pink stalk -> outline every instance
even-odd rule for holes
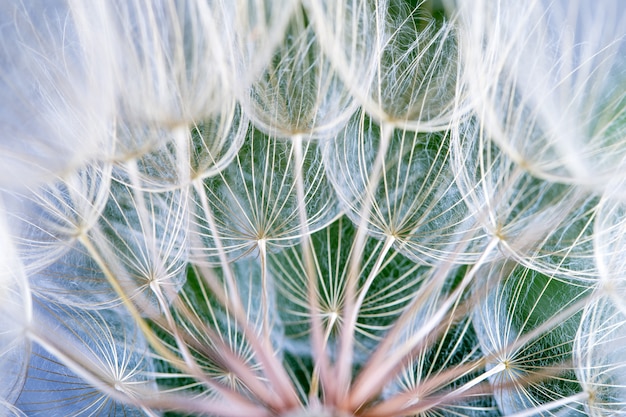
[[[435,330],[447,314],[450,308],[458,302],[460,296],[473,280],[474,275],[490,254],[497,246],[499,239],[495,236],[486,247],[481,256],[467,273],[461,282],[439,307],[436,312],[421,328],[399,347],[395,349],[392,345],[396,341],[406,322],[413,318],[413,308],[406,309],[385,338],[378,347],[363,369],[356,382],[348,400],[351,408],[357,408],[369,398],[375,395],[393,377],[394,372],[414,349]],[[436,285],[439,279],[434,279],[432,290],[436,290]],[[411,307],[419,307],[420,303],[415,301]],[[393,352],[392,357],[389,356],[389,352]]]
[[[215,244],[223,269],[226,283],[232,296],[228,297],[228,303],[232,304],[232,314],[241,328],[263,367],[264,371],[279,395],[280,408],[292,408],[299,405],[300,401],[287,374],[282,365],[274,355],[272,346],[268,344],[267,339],[261,340],[256,333],[250,326],[240,299],[238,289],[219,237],[215,223],[205,195],[202,191],[202,183],[198,181],[193,183],[201,200],[203,211],[206,215],[206,219],[215,238]],[[207,284],[213,289],[212,280],[206,280]],[[200,274],[205,278],[213,274]]]

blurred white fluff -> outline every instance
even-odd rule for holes
[[[90,23],[89,31],[70,8],[68,2],[60,0],[34,0],[27,4],[20,2],[3,2],[0,6],[0,139],[0,187],[14,189],[26,185],[31,186],[44,181],[51,175],[71,171],[107,148],[109,125],[114,106],[114,92],[110,69],[111,57],[101,40],[106,34]]]
[[[625,177],[626,137],[626,15],[623,2],[616,0],[594,2],[580,1],[543,1],[521,2],[480,0],[471,2],[460,1],[462,21],[461,47],[470,95],[477,101],[478,111],[488,133],[511,158],[535,175],[553,181],[579,184],[601,190],[612,177]]]
[[[4,416],[12,409],[11,405],[19,395],[26,376],[27,359],[30,351],[30,344],[26,338],[25,330],[31,317],[31,310],[29,286],[21,263],[10,239],[6,222],[4,205],[0,198],[0,415]]]

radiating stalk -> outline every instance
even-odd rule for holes
[[[356,381],[348,399],[349,409],[357,408],[369,398],[377,394],[393,375],[396,370],[411,353],[442,321],[451,308],[457,303],[461,295],[473,280],[476,273],[501,240],[497,237],[493,237],[477,261],[465,275],[463,279],[455,289],[439,306],[436,312],[430,316],[427,322],[423,323],[419,330],[413,334],[396,349],[392,345],[399,337],[406,323],[412,319],[414,314],[413,307],[420,307],[421,303],[412,303],[402,314],[366,364]],[[432,284],[437,285],[438,279],[434,279]]]
[[[305,204],[306,200],[304,187],[303,168],[304,157],[303,152],[303,142],[301,133],[292,137],[296,191],[299,220],[302,228],[300,240],[307,284],[308,305],[310,310],[311,324],[312,352],[315,365],[313,380],[320,380],[326,396],[332,396],[337,389],[328,370],[329,366],[326,351],[326,341],[318,297],[318,280],[309,237],[308,221]]]
[[[224,398],[239,404],[254,405],[251,401],[235,391],[228,389],[205,375],[194,358],[189,348],[187,343],[180,334],[179,329],[169,309],[169,306],[162,292],[161,288],[157,285],[151,285],[159,303],[166,320],[180,350],[182,356],[188,368],[188,372],[204,384],[217,391]],[[220,353],[225,356],[229,365],[229,369],[241,379],[259,399],[271,407],[277,406],[276,401],[271,392],[260,382],[255,374],[242,364],[239,358],[233,356],[227,346],[222,346]],[[213,342],[219,345],[219,338]]]
[[[467,382],[458,388],[439,397],[434,401],[429,397],[419,398],[419,392],[425,388],[420,385],[409,391],[401,393],[370,408],[364,413],[363,417],[393,417],[401,415],[418,415],[426,411],[431,410],[440,404],[450,404],[461,398],[480,384],[487,381],[491,377],[505,370],[506,366],[500,363],[499,365]],[[453,372],[445,378],[441,378],[442,381],[449,382],[464,374],[480,365],[484,361],[476,361],[475,363],[460,368],[457,372]],[[456,373],[460,374],[458,375],[452,375]],[[427,387],[425,391],[429,391]],[[449,371],[456,371],[452,369]]]
[[[83,246],[98,265],[109,283],[112,287],[148,342],[155,350],[158,354],[162,356],[175,367],[180,368],[185,366],[180,359],[171,353],[157,336],[146,322],[137,308],[131,300],[115,275],[110,269],[108,265],[97,250],[87,235],[81,234],[77,239]]]
[[[384,166],[385,159],[394,127],[384,122],[381,126],[381,131],[379,148],[369,177],[364,199],[359,213],[360,221],[356,229],[353,248],[349,262],[346,284],[346,301],[344,311],[345,317],[352,317],[358,314],[356,295],[361,266],[361,262],[366,244],[370,213],[374,203],[375,191],[379,184]],[[342,392],[338,392],[337,400],[343,402],[343,398],[348,394],[352,374],[355,321],[351,321],[348,326],[344,327],[341,333],[339,352],[336,367],[336,379],[338,387],[341,387]]]
[[[271,346],[272,345],[270,337],[271,333],[271,329],[269,305],[269,289],[267,273],[267,254],[266,239],[262,238],[257,241],[257,246],[259,251],[259,255],[261,266],[261,316],[262,322],[260,332],[265,339],[264,341],[267,346]]]
[[[251,328],[246,318],[245,310],[241,302],[237,285],[221,242],[213,216],[208,203],[206,195],[203,191],[203,183],[195,180],[193,184],[201,201],[203,212],[215,239],[215,244],[220,260],[230,295],[227,301],[233,304],[233,310],[231,311],[251,346],[256,353],[266,375],[273,382],[272,386],[280,396],[278,400],[282,403],[281,407],[292,408],[299,405],[300,401],[283,366],[277,359],[273,353],[273,348],[266,339],[260,340],[255,330]],[[211,288],[215,287],[208,279],[207,283]]]

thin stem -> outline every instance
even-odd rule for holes
[[[328,370],[329,366],[326,354],[326,337],[324,337],[324,333],[320,307],[318,298],[317,279],[316,269],[309,237],[308,226],[308,221],[305,203],[306,200],[304,191],[303,164],[304,161],[302,136],[298,134],[292,137],[295,172],[296,196],[297,194],[299,220],[302,228],[301,239],[300,239],[307,283],[307,294],[311,320],[311,333],[315,366],[314,375],[314,380],[318,380],[318,375],[326,395],[332,396],[336,389],[334,383],[329,374]]]
[[[344,309],[344,317],[352,317],[358,314],[358,301],[356,296],[361,266],[361,261],[365,248],[371,209],[373,208],[375,191],[380,181],[387,151],[394,128],[387,124],[382,124],[379,149],[370,174],[365,192],[365,197],[360,210],[360,222],[357,228],[350,260],[346,283],[346,301]],[[341,333],[340,348],[336,367],[337,375],[337,386],[342,388],[342,392],[337,392],[342,402],[349,392],[353,361],[354,332],[355,320],[351,320]]]
[[[272,344],[270,339],[271,331],[271,327],[269,315],[269,290],[267,274],[267,252],[266,239],[258,239],[257,244],[259,251],[259,255],[261,266],[261,313],[262,323],[260,333],[264,336],[265,340],[264,341],[266,345],[271,346]]]

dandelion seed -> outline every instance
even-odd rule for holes
[[[305,226],[311,231],[324,227],[337,215],[334,194],[325,176],[318,147],[312,143],[304,145],[302,167],[295,166],[293,145],[265,135],[256,130],[252,132],[232,164],[224,171],[214,178],[207,179],[194,197],[196,207],[192,219],[200,246],[192,249],[198,262],[218,262],[215,240],[218,239],[231,260],[257,248],[257,243],[264,238],[269,250],[291,245],[304,231]],[[294,176],[299,169],[304,177],[304,201],[298,200]],[[298,215],[298,206],[305,208],[308,225],[301,225]],[[216,223],[212,227],[210,221]]]
[[[382,141],[383,128],[373,123],[362,111],[353,118],[339,137],[325,148],[324,160],[327,173],[348,216],[357,226],[363,219],[371,235],[381,240],[394,239],[394,246],[404,254],[419,262],[433,264],[440,260],[454,259],[461,264],[474,261],[479,255],[471,252],[478,243],[472,241],[472,228],[476,227],[472,212],[468,209],[456,184],[451,165],[450,138],[443,132],[421,134],[397,129],[393,132],[386,150],[378,149]],[[383,152],[383,170],[378,184],[372,183],[375,160]],[[371,199],[372,208],[364,212],[367,199]],[[463,246],[463,254],[458,253],[458,246]]]
[[[65,177],[52,179],[49,184],[45,184],[33,190],[21,191],[12,195],[13,200],[19,207],[9,213],[16,244],[29,273],[35,272],[44,268],[72,249],[80,236],[86,235],[97,222],[107,200],[111,175],[111,166],[103,163],[94,163]]]
[[[363,1],[347,0],[323,6],[317,2],[307,2],[307,6],[311,9],[320,42],[350,91],[359,101],[367,113],[380,123],[388,123],[399,128],[415,131],[443,130],[458,110],[454,104],[455,94],[457,53],[452,25],[445,22],[439,28],[433,19],[423,16],[422,1],[414,7],[402,1]]]
[[[359,311],[355,337],[357,341],[355,346],[357,363],[362,363],[377,344],[408,302],[425,274],[424,269],[398,254],[383,251],[383,243],[370,238],[366,251],[368,258],[362,261],[359,273],[359,285],[363,298]],[[316,267],[316,291],[325,329],[325,345],[332,356],[337,346],[337,335],[341,334],[344,320],[345,286],[348,272],[346,260],[352,256],[352,244],[355,233],[354,226],[343,216],[330,226],[311,235],[314,263]],[[304,356],[309,348],[310,315],[315,313],[310,310],[307,291],[308,280],[301,247],[299,245],[270,256],[270,271],[277,285],[278,311],[284,322],[287,349]]]
[[[457,159],[452,167],[461,171],[456,175],[457,183],[466,203],[488,235],[497,237],[500,241],[500,248],[505,255],[547,275],[557,274],[566,280],[575,279],[594,282],[597,278],[597,270],[593,260],[593,225],[598,199],[583,189],[569,185],[547,181],[533,176],[493,144],[479,125],[471,121],[466,124],[461,124],[452,130],[453,138],[452,145],[459,147],[451,151]]]
[[[133,398],[137,396],[149,396],[155,387],[146,343],[131,318],[125,313],[118,314],[113,310],[96,312],[38,303],[36,311],[36,325],[29,330],[36,340],[29,362],[29,376],[17,402],[18,407],[30,415],[48,415],[52,412],[65,415],[146,415],[141,409],[117,401],[122,398]],[[45,333],[43,325],[56,329],[54,336]],[[42,347],[55,351],[61,358],[56,358]],[[115,397],[106,392],[118,392]],[[88,382],[84,380],[85,375],[90,375]]]
[[[188,193],[177,191],[157,193],[148,193],[131,188],[114,181],[111,186],[111,197],[102,214],[100,227],[90,234],[94,247],[108,259],[116,260],[108,265],[129,298],[135,298],[146,314],[160,310],[164,307],[160,305],[158,299],[173,300],[185,281],[187,257]]]
[[[580,318],[581,303],[589,294],[591,288],[556,280],[519,266],[496,264],[486,272],[485,286],[487,294],[478,297],[482,302],[474,311],[473,319],[480,345],[489,368],[502,367],[500,371],[490,377],[495,399],[503,413],[511,414],[537,408],[537,414],[543,405],[554,403],[555,414],[561,412],[570,415],[584,415],[581,406],[583,398],[579,394],[583,391],[575,375],[572,362],[575,334]],[[556,318],[571,307],[575,308],[566,317]],[[571,396],[571,401],[557,402]]]
[[[322,53],[312,23],[308,22],[309,17],[301,8],[294,14],[285,34],[285,38],[260,78],[252,84],[248,99],[244,100],[246,110],[256,127],[273,137],[293,137],[301,134],[305,139],[331,139],[340,131],[356,108],[356,103],[345,87],[329,59]]]

